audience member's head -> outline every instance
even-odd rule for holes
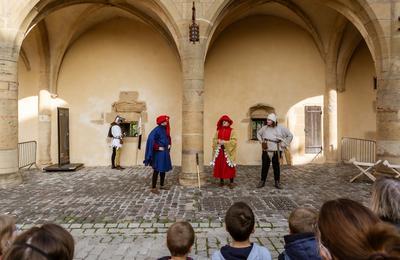
[[[45,224],[40,227],[34,227],[26,231],[17,237],[5,255],[5,260],[72,260],[74,255],[74,242],[73,238],[69,232],[60,226],[55,224]]]
[[[372,211],[376,214],[382,219],[389,222],[394,223],[400,223],[400,180],[392,178],[384,177],[377,179],[373,186],[372,196],[371,203],[371,207]]]
[[[333,259],[346,260],[350,259],[354,260],[369,259],[397,259],[392,257],[400,257],[400,237],[396,229],[391,225],[383,223],[371,210],[357,202],[347,199],[338,199],[329,201],[323,204],[319,213],[318,226],[320,234],[320,238],[322,245],[328,249]]]
[[[6,251],[10,246],[13,241],[16,229],[16,225],[15,218],[11,216],[5,215],[1,215],[0,218],[0,256],[4,255]]]
[[[177,222],[170,226],[167,232],[167,246],[172,256],[179,257],[187,256],[190,252],[191,248],[194,243],[195,236],[194,231],[190,223],[185,221]]]
[[[318,216],[318,212],[316,210],[309,208],[296,208],[290,215],[288,220],[289,224],[290,233],[294,234],[301,233],[314,233],[316,232],[316,228]]]
[[[242,242],[248,240],[251,234],[254,231],[255,219],[253,212],[247,204],[243,202],[236,202],[230,207],[226,213],[225,220],[226,228],[228,232],[235,241]]]

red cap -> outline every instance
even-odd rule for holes
[[[165,122],[169,123],[169,116],[165,115],[160,115],[162,116],[157,117],[156,122],[158,125],[163,124],[161,123]]]
[[[170,140],[171,143],[170,132],[170,128],[169,119],[170,117],[166,115],[162,115],[158,117],[157,116],[156,122],[159,126],[160,125],[164,122],[167,122],[166,129],[167,134]]]

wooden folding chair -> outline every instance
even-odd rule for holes
[[[383,163],[383,165],[390,169],[395,174],[394,178],[400,178],[400,174],[399,169],[400,171],[400,165],[390,164],[386,159]]]
[[[360,173],[352,178],[351,178],[350,182],[353,182],[358,178],[363,175],[365,175],[370,179],[375,182],[376,178],[372,173],[375,172],[377,166],[382,163],[382,160],[378,160],[378,161],[374,163],[370,163],[364,162],[353,161],[353,165],[358,168],[361,172],[362,173]]]

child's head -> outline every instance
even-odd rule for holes
[[[195,234],[191,224],[185,221],[180,222],[176,222],[168,229],[167,234],[167,246],[172,256],[185,256],[189,253],[194,242]]]
[[[12,240],[13,240],[16,229],[15,218],[11,216],[6,215],[2,215],[1,217],[0,215],[0,256],[4,254],[6,250],[11,244]]]
[[[318,214],[316,210],[308,208],[296,208],[290,215],[288,220],[289,224],[290,233],[294,234],[301,233],[315,233],[318,219]]]
[[[45,224],[40,227],[33,227],[17,237],[5,255],[4,260],[11,260],[15,259],[24,260],[44,260],[48,259],[67,260],[72,260],[74,255],[74,241],[72,235],[62,227],[58,225],[49,223],[50,224]]]
[[[229,233],[234,240],[240,242],[248,240],[251,234],[254,231],[255,219],[253,212],[247,204],[243,202],[236,202],[229,208],[226,214],[225,219],[226,228]]]

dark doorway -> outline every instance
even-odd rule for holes
[[[69,135],[70,137],[69,130],[69,108],[63,108],[57,107],[58,133],[58,163],[49,166],[44,168],[45,171],[74,171],[84,166],[82,163],[76,163],[70,164],[70,150]]]
[[[59,165],[69,164],[70,162],[70,158],[69,137],[69,109],[67,108],[59,108],[61,107],[57,108],[58,118],[58,151],[59,157],[58,159]]]

